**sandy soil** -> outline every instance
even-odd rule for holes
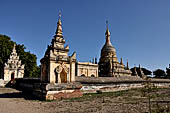
[[[0,88],[0,113],[141,113],[148,112],[149,109],[148,104],[148,99],[147,97],[143,97],[144,93],[139,90],[134,90],[117,92],[113,93],[92,94],[90,94],[86,95],[81,98],[72,99],[68,99],[53,101],[42,101],[36,100],[29,94],[22,94],[21,92],[14,89],[8,88]],[[152,110],[156,111],[156,109],[160,109],[165,108],[166,112],[170,112],[169,107],[170,109],[170,89],[163,89],[152,93],[154,94],[151,100],[152,102]]]

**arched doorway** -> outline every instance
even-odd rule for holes
[[[14,74],[15,76],[14,71],[11,75],[11,80],[14,80]]]
[[[85,77],[85,74],[82,74],[81,77]]]
[[[62,83],[67,83],[67,74],[63,68],[60,74],[61,82]]]
[[[96,76],[92,74],[91,77],[95,77]]]
[[[55,83],[58,83],[58,74],[59,73],[55,72]]]

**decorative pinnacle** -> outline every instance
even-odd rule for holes
[[[16,48],[16,44],[14,42],[13,50],[17,49]]]
[[[129,65],[128,60],[127,58],[127,69],[129,69]]]
[[[108,30],[108,20],[106,20],[106,27]]]
[[[110,34],[108,26],[108,21],[106,21],[106,28],[107,26],[105,34],[106,38],[106,44],[112,45],[110,41]]]
[[[14,47],[16,47],[16,44],[14,42]]]
[[[110,34],[108,26],[108,20],[106,20],[106,33],[104,33],[108,36],[110,36]]]
[[[61,11],[59,11],[59,19],[61,19]]]
[[[13,50],[11,51],[16,52],[16,44],[14,42]]]
[[[123,64],[123,60],[121,56],[121,59],[120,64]]]
[[[57,24],[56,35],[59,36],[63,36],[62,33],[62,29],[61,16],[61,11],[59,11],[59,18]]]

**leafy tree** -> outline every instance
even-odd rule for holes
[[[145,68],[141,68],[145,75],[151,75],[153,73],[151,71]],[[140,72],[139,67],[136,67],[136,70],[139,75]],[[135,67],[131,68],[132,73],[134,73],[134,68]]]
[[[33,74],[34,77],[40,77],[41,73],[41,65],[37,66],[36,65],[36,70]]]
[[[166,76],[166,75],[165,71],[161,69],[156,69],[158,70],[153,71],[153,75],[154,74],[156,78],[165,78]]]
[[[26,47],[22,44],[23,45],[17,44],[16,45],[16,49],[18,55],[19,55],[21,62],[21,63],[25,65],[24,77],[36,77],[40,75],[36,75],[39,70],[38,70],[39,68],[37,67],[36,60],[37,59],[36,55],[32,54],[33,53],[27,52],[25,51]],[[12,51],[15,42],[10,39],[11,38],[5,35],[0,35],[0,73],[2,78],[3,74],[3,69],[4,65],[7,61]]]
[[[141,68],[145,75],[151,75],[153,73],[151,71],[145,68]]]
[[[0,35],[0,77],[4,76],[3,75],[3,68],[6,61],[7,63],[7,60],[9,57],[13,47],[14,43],[15,42],[12,42],[8,36],[4,35]]]

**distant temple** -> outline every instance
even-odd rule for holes
[[[17,55],[15,46],[17,45],[14,45],[12,52],[9,59],[8,60],[6,64],[5,62],[4,70],[4,74],[3,79],[4,81],[8,81],[12,80],[16,78],[23,78],[24,74],[24,65],[21,64],[21,60],[19,60],[19,56]]]
[[[132,73],[129,68],[128,63],[127,61],[127,65],[126,67],[123,63],[122,57],[120,63],[118,62],[116,54],[116,50],[112,45],[110,39],[110,33],[108,28],[108,24],[107,26],[106,33],[105,32],[106,40],[106,41],[101,51],[101,54],[99,64],[99,76],[104,77],[108,76],[109,77],[116,77],[124,75],[130,76]]]

